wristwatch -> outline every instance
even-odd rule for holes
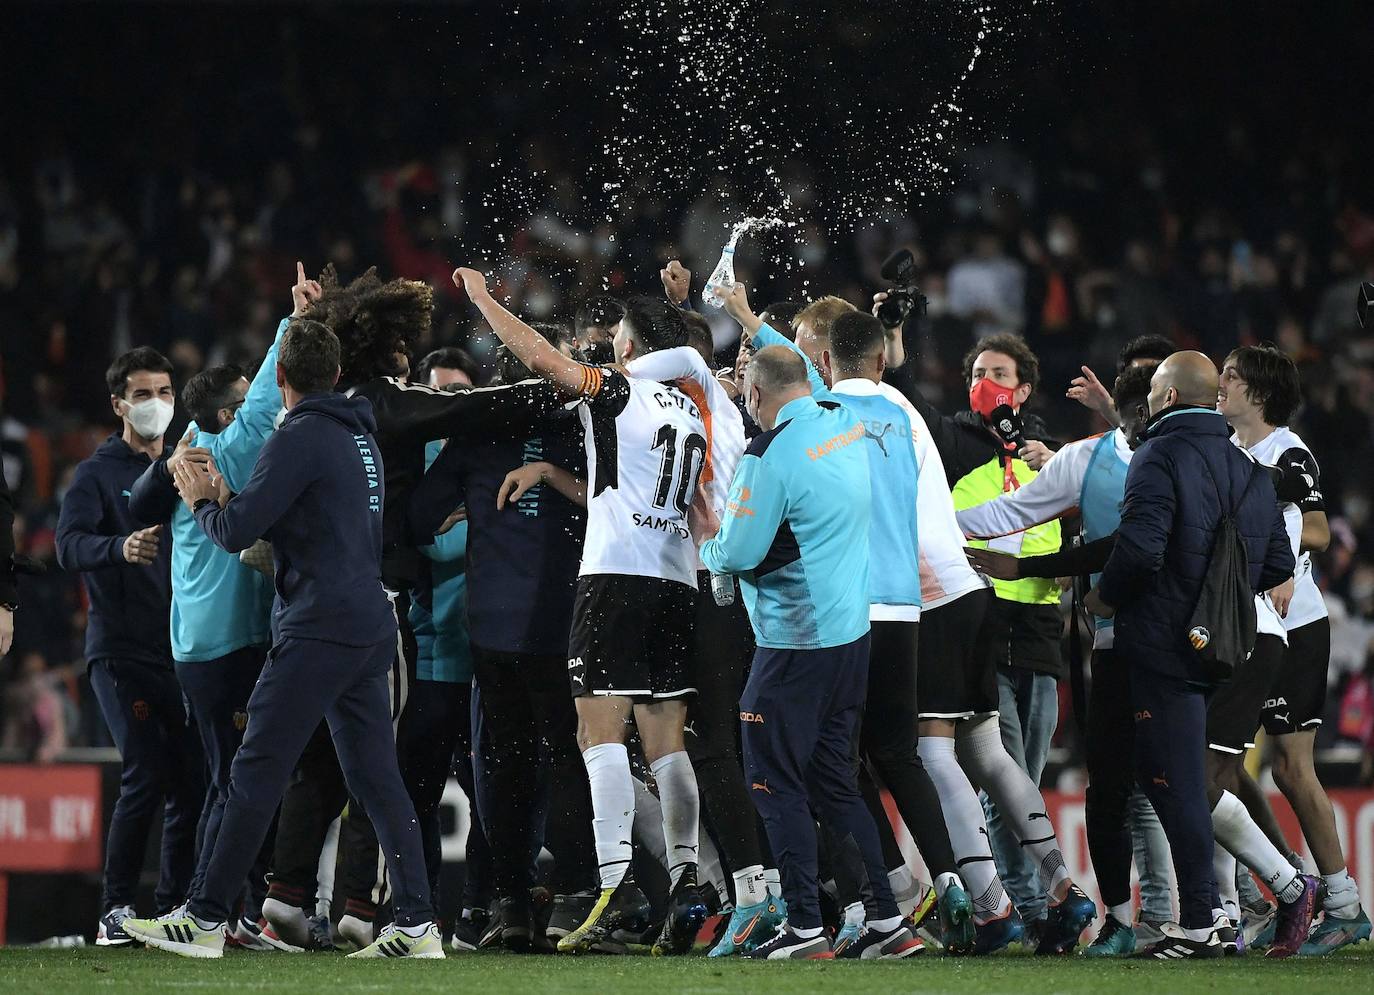
[[[195,502],[192,509],[193,514],[198,513],[201,508],[209,504],[215,503],[214,499],[208,498],[201,498]]]

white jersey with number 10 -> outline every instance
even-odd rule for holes
[[[691,398],[675,387],[598,367],[590,369],[581,412],[588,463],[588,520],[580,575],[617,574],[666,579],[696,588],[696,551],[686,521],[707,456],[706,429],[701,412]]]

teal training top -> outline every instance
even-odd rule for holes
[[[714,573],[738,574],[758,645],[778,649],[815,649],[841,646],[857,640],[869,631],[869,539],[871,492],[863,423],[844,407],[801,396],[780,409],[775,428],[753,439],[734,477],[720,533],[701,547],[702,563]]]
[[[181,662],[200,662],[215,659],[242,648],[271,643],[270,620],[274,592],[272,579],[240,563],[238,556],[224,551],[210,541],[183,503],[178,500],[171,521],[172,549],[171,645],[174,659]],[[196,430],[195,445],[209,450],[231,491],[238,492],[246,485],[283,402],[276,380],[277,356],[281,336],[290,322],[283,318],[267,355],[253,379],[234,420],[217,434],[200,431],[193,421],[191,428]]]

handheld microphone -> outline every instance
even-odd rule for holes
[[[992,410],[989,420],[994,431],[1007,447],[1019,451],[1025,444],[1022,421],[1010,405],[1003,404],[996,407]]]

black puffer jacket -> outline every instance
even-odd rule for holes
[[[1210,408],[1188,406],[1169,409],[1148,426],[1145,443],[1136,451],[1128,473],[1120,527],[1114,549],[1102,573],[1098,592],[1105,603],[1116,608],[1116,652],[1136,666],[1178,679],[1201,680],[1201,672],[1186,635],[1206,575],[1223,508],[1235,510],[1235,520],[1247,550],[1251,585],[1256,593],[1273,588],[1294,574],[1295,562],[1271,476],[1231,442],[1225,418]]]

